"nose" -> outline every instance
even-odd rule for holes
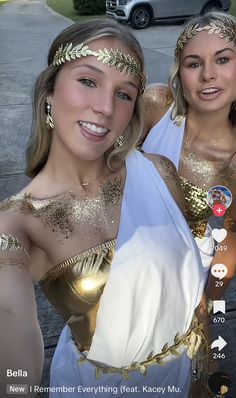
[[[216,71],[214,65],[207,63],[208,64],[204,64],[201,70],[201,80],[204,82],[212,81],[216,79]]]
[[[96,113],[103,115],[107,117],[112,116],[114,111],[114,97],[113,93],[107,92],[106,93],[105,90],[101,93],[101,96],[97,96],[94,98],[93,111]]]

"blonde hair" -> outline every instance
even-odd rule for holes
[[[82,23],[76,23],[68,27],[57,36],[50,47],[48,57],[48,67],[41,73],[36,81],[34,91],[33,110],[32,131],[29,145],[27,149],[26,156],[27,165],[26,168],[26,174],[31,177],[36,176],[44,166],[47,161],[51,144],[51,133],[48,129],[46,123],[46,100],[49,94],[53,93],[55,81],[58,73],[63,66],[54,66],[52,63],[56,52],[61,45],[64,46],[68,43],[72,43],[74,46],[80,43],[88,44],[93,41],[107,37],[115,38],[124,43],[132,52],[137,60],[140,64],[142,72],[144,72],[144,59],[141,47],[136,39],[127,28],[111,20],[94,20]],[[123,145],[110,150],[105,154],[108,167],[112,170],[119,168],[121,164],[132,149],[135,148],[141,137],[144,125],[144,118],[142,110],[142,97],[140,88],[136,101],[132,117],[128,126],[123,133],[124,141]]]
[[[236,37],[236,18],[233,16],[223,12],[212,11],[207,13],[203,15],[200,15],[189,20],[185,25],[183,29],[178,38],[176,47],[174,63],[173,62],[169,83],[170,88],[173,93],[175,99],[174,101],[171,118],[174,120],[179,117],[187,115],[187,104],[185,100],[180,75],[180,68],[181,54],[184,46],[186,42],[196,35],[196,26],[203,27],[212,24],[216,24],[218,28],[219,26],[225,27],[227,32],[230,32],[229,36],[230,40],[235,43]],[[234,101],[231,106],[229,114],[229,119],[234,127],[236,124],[236,101]],[[189,34],[189,32],[194,32],[194,34]]]

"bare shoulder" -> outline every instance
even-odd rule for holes
[[[163,84],[159,83],[154,83],[147,86],[143,96],[144,102],[145,115],[146,123],[146,130],[149,131],[162,117],[170,106],[173,101],[173,96],[168,85]]]
[[[145,157],[152,161],[158,172],[161,176],[178,205],[183,213],[185,212],[184,197],[181,186],[179,177],[175,166],[171,160],[162,155],[150,154],[144,154]]]
[[[152,161],[159,173],[165,181],[169,180],[178,179],[178,174],[175,166],[171,160],[164,156],[159,154],[146,154],[145,152],[144,156],[148,158],[148,159]]]

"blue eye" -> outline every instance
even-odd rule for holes
[[[96,87],[95,83],[90,79],[88,78],[81,78],[77,80],[83,85],[89,87]]]
[[[187,66],[190,68],[198,68],[200,66],[200,62],[192,62]]]
[[[131,101],[132,99],[129,95],[123,92],[119,92],[118,95],[119,98],[123,100]]]
[[[221,57],[217,59],[217,63],[220,64],[225,64],[229,62],[229,58],[227,57]]]

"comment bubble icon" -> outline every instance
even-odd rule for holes
[[[213,276],[217,278],[222,279],[226,276],[228,271],[227,268],[224,264],[218,263],[219,264],[214,264],[211,269],[211,272]]]

